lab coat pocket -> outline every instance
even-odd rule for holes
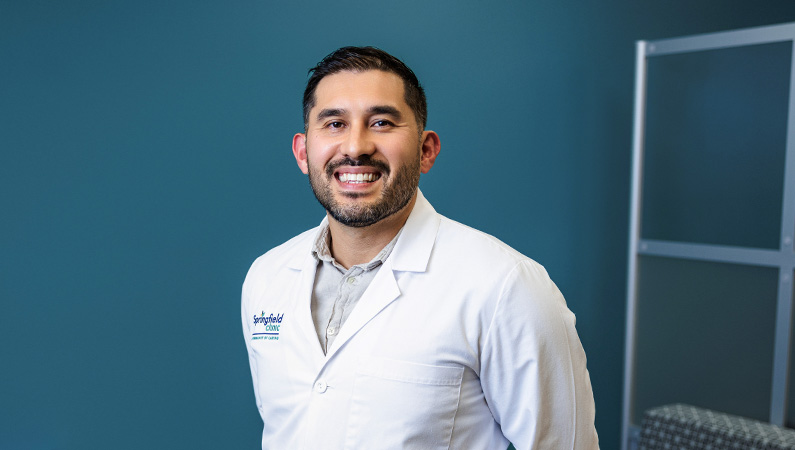
[[[464,368],[459,366],[437,366],[384,358],[363,358],[360,362],[352,395],[345,449],[448,449],[458,404]]]

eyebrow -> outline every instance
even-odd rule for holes
[[[343,109],[326,108],[320,111],[317,116],[317,120],[320,121],[328,117],[341,116],[347,111]]]
[[[402,115],[398,109],[392,106],[386,105],[377,105],[370,107],[367,111],[369,115],[375,115],[382,114],[391,116],[397,120],[402,120]],[[347,114],[347,110],[340,108],[327,108],[320,111],[317,115],[317,121],[321,121],[324,119],[331,117],[343,116]]]
[[[402,115],[398,109],[392,106],[384,105],[379,105],[371,107],[367,111],[372,115],[379,115],[377,114],[389,115],[398,120],[402,119]]]

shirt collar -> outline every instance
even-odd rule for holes
[[[330,250],[331,242],[331,236],[328,223],[324,222],[321,226],[317,234],[312,247],[312,255],[316,261],[322,261],[331,263],[336,267],[344,271],[345,270],[333,257]],[[366,271],[374,269],[384,263],[391,253],[403,229],[402,227],[396,235],[370,262],[362,264],[356,265]]]
[[[401,231],[395,239],[394,255],[390,258],[390,265],[393,270],[416,272],[424,272],[427,267],[441,221],[440,217],[418,188],[418,198],[406,223]],[[324,228],[328,227],[328,218],[324,217],[320,225],[298,236],[285,244],[299,245],[302,250],[294,252],[287,263],[288,267],[298,270],[308,269],[316,266],[317,261],[313,256],[313,243]]]

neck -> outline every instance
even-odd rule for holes
[[[341,224],[327,214],[331,236],[331,254],[338,263],[347,269],[355,265],[369,262],[396,236],[407,220],[416,202],[417,195],[415,194],[406,206],[396,213],[374,224],[364,227],[353,227]]]

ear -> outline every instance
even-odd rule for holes
[[[297,163],[300,169],[304,174],[308,174],[308,167],[306,147],[306,135],[303,133],[298,133],[293,136],[292,147],[293,153]]]
[[[440,152],[441,147],[439,135],[433,131],[425,131],[422,133],[421,148],[421,158],[420,165],[421,173],[426,174],[434,164],[436,158]]]

